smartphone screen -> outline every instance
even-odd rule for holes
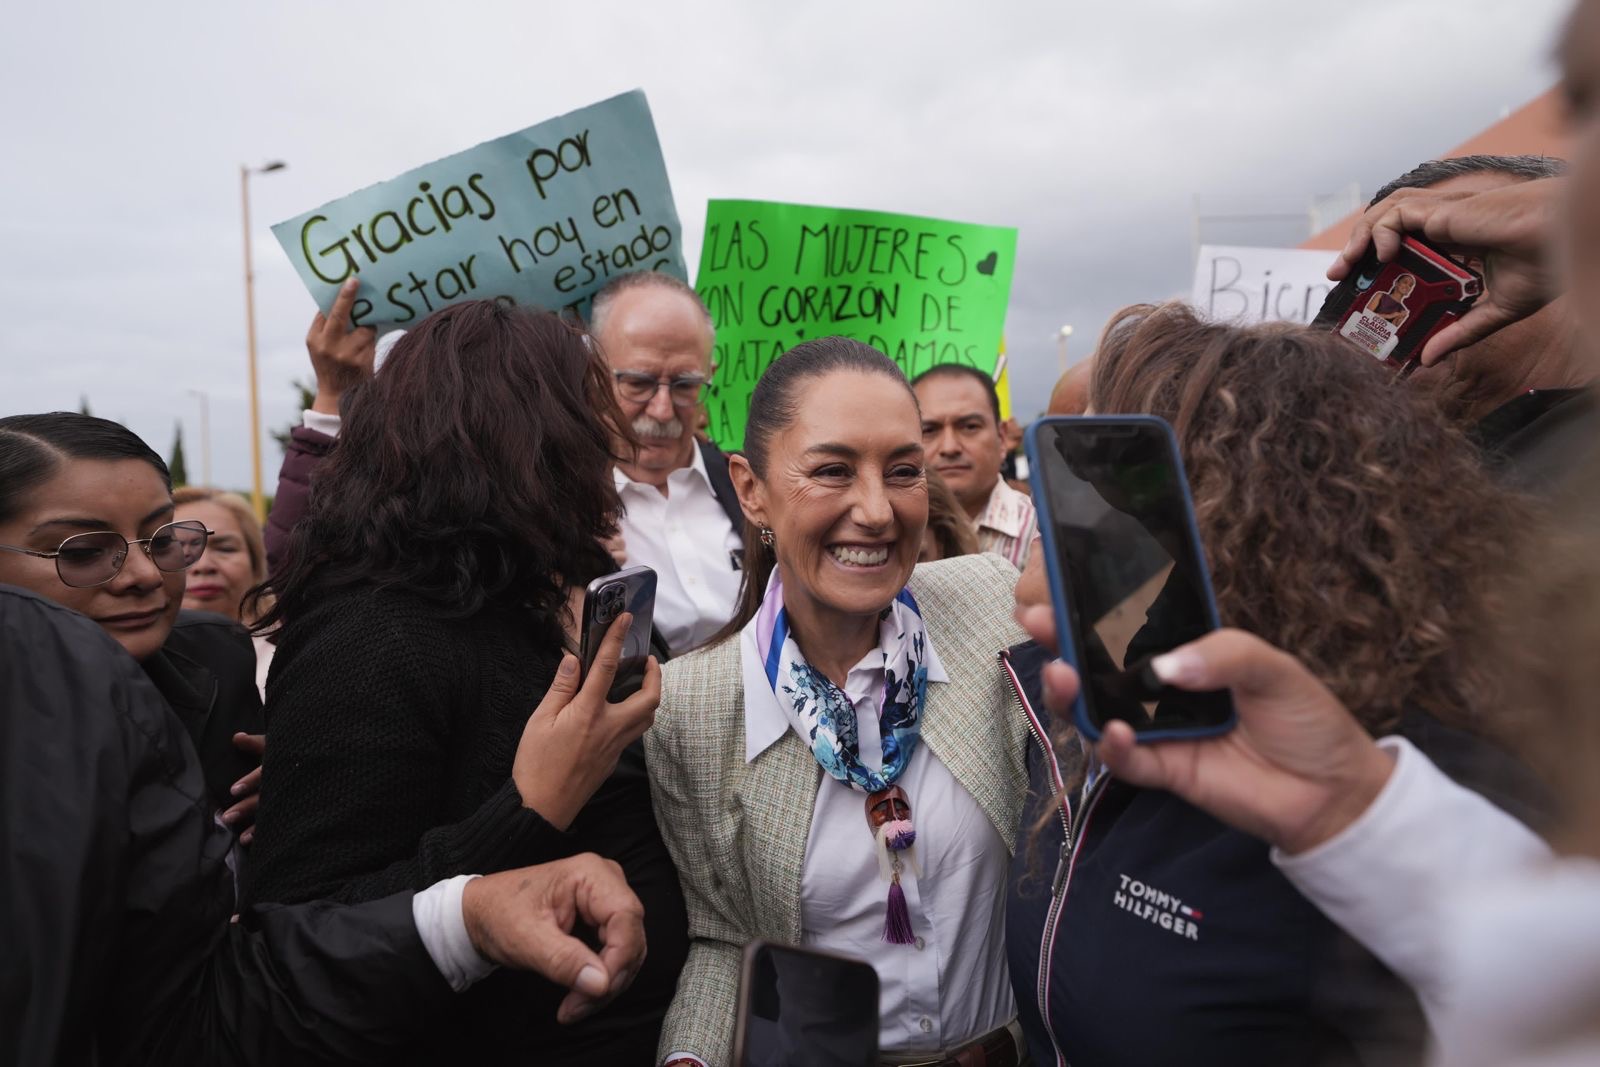
[[[1043,419],[1032,428],[1032,478],[1060,627],[1071,632],[1071,653],[1081,679],[1079,727],[1096,738],[1108,721],[1121,719],[1145,736],[1194,736],[1224,731],[1233,721],[1232,697],[1225,691],[1194,693],[1161,686],[1147,668],[1152,658],[1206,634],[1218,626],[1207,570],[1194,526],[1185,475],[1169,427],[1157,418],[1088,417]]]
[[[757,941],[746,948],[741,984],[741,1003],[735,1035],[737,1067],[872,1067],[878,1063],[879,985],[875,969],[869,963],[796,947]]]
[[[650,655],[656,582],[656,573],[650,567],[636,566],[596,579],[587,586],[583,606],[581,659],[583,676],[587,677],[608,630],[617,617],[626,612],[632,616],[613,683],[608,692],[608,702],[616,703],[630,696],[642,687]]]

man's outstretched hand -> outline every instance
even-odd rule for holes
[[[509,967],[534,971],[571,990],[560,1006],[557,1021],[570,1024],[589,1015],[629,986],[646,956],[643,905],[628,886],[620,865],[590,853],[575,857],[473,879],[465,885],[462,904],[467,930],[475,948],[486,959]],[[602,944],[598,954],[571,933],[579,920],[596,931]]]

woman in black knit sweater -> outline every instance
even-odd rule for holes
[[[397,344],[379,374],[346,395],[340,442],[317,473],[309,506],[271,583],[278,601],[260,627],[283,626],[267,692],[271,740],[245,894],[250,902],[363,901],[465,872],[490,872],[592,850],[619,863],[645,907],[649,958],[627,991],[590,1019],[556,1019],[564,990],[529,975],[495,974],[461,998],[459,1025],[440,1029],[412,1062],[648,1063],[686,951],[686,921],[677,878],[656,828],[638,738],[649,725],[659,694],[659,670],[653,666],[643,691],[618,705],[607,705],[598,673],[578,691],[576,658],[565,652],[565,590],[612,568],[598,540],[614,531],[619,505],[610,470],[612,433],[620,424],[608,375],[578,334],[555,318],[481,301],[449,307],[428,317]]]

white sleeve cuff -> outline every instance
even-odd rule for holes
[[[1478,880],[1538,863],[1551,855],[1544,842],[1517,820],[1476,793],[1456,784],[1405,738],[1387,737],[1377,743],[1396,757],[1395,769],[1375,800],[1350,826],[1319,846],[1292,857],[1274,848],[1271,859],[1299,891],[1336,923],[1415,988],[1435,1025],[1437,1012],[1450,998],[1442,955],[1449,932],[1438,914],[1438,899]]]
[[[479,875],[460,875],[437,883],[415,894],[412,903],[414,921],[419,935],[430,957],[454,992],[462,992],[497,968],[477,953],[467,932],[463,911],[463,897],[466,884]]]
[[[337,437],[341,427],[341,416],[337,414],[331,414],[305,409],[303,413],[303,427],[331,437]]]

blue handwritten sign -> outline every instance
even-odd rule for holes
[[[590,298],[611,276],[638,270],[658,270],[687,281],[679,224],[660,147],[644,92],[635,90],[466,150],[348,195],[271,228],[320,308],[327,313],[342,282],[354,273],[362,279],[352,315],[355,325],[383,329],[413,325],[430,312],[459,301],[491,298],[583,316]]]

